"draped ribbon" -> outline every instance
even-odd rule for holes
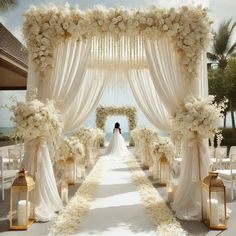
[[[198,136],[197,137],[187,140],[188,143],[187,144],[188,148],[191,148],[192,162],[192,181],[195,182],[201,181],[204,176],[203,177],[203,173],[201,173],[201,168],[203,161],[203,159],[207,150],[203,138],[202,138]]]

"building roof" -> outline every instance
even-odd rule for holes
[[[8,30],[4,25],[0,23],[0,90],[25,90],[27,85],[27,74],[28,68],[27,64],[28,58],[28,54],[23,45],[12,33],[8,31]]]
[[[9,54],[27,67],[28,54],[25,47],[23,45],[5,26],[1,23],[0,24],[0,49],[4,51]]]

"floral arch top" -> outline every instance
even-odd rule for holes
[[[51,4],[38,7],[32,6],[25,14],[25,20],[23,30],[26,42],[31,58],[36,64],[42,76],[53,67],[55,50],[60,43],[69,38],[80,40],[92,40],[96,38],[103,40],[103,36],[118,38],[123,37],[142,40],[150,39],[157,40],[161,37],[171,37],[176,49],[179,53],[180,57],[180,62],[184,77],[190,79],[196,78],[199,61],[202,54],[206,49],[212,36],[210,27],[211,23],[207,15],[207,10],[200,7],[191,7],[184,6],[177,9],[160,9],[155,6],[145,9],[107,8],[99,6],[84,11],[70,7],[68,3],[64,7],[59,7]]]
[[[96,124],[97,128],[102,129],[104,132],[105,130],[105,123],[108,116],[117,115],[122,115],[127,116],[128,120],[129,130],[131,131],[136,128],[137,124],[137,120],[136,115],[137,111],[135,107],[130,107],[126,106],[120,107],[110,106],[112,107],[105,107],[101,106],[97,108],[96,113]],[[133,145],[133,142],[131,138],[130,143],[130,145]]]

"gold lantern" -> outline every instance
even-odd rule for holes
[[[77,168],[76,161],[72,154],[71,153],[68,159],[67,157],[65,169],[66,177],[67,180],[69,185],[74,185],[76,183],[77,177]]]
[[[18,177],[15,179],[11,187],[10,202],[10,229],[14,229],[21,230],[28,229],[33,223],[35,219],[35,212],[34,195],[35,183],[32,177],[28,175],[28,173],[26,170],[22,169],[19,173]]]
[[[226,196],[225,187],[222,180],[218,177],[218,173],[215,171],[211,171],[207,177],[205,177],[202,183],[202,218],[204,223],[211,229],[226,229],[227,227],[226,214]]]
[[[166,157],[165,155],[162,155],[159,160],[159,172],[158,170],[159,175],[158,180],[159,178],[159,184],[162,185],[166,185],[170,180],[170,166],[169,162]]]

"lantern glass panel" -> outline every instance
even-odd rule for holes
[[[170,167],[169,163],[165,157],[165,160],[160,160],[159,167],[159,179],[161,184],[167,184],[169,182],[170,178]]]
[[[76,168],[76,162],[74,161],[67,161],[66,164],[66,177],[68,181],[68,184],[75,184],[77,175],[76,170],[77,166]]]
[[[208,201],[209,205],[210,227],[211,226],[221,226],[225,225],[226,221],[225,212],[225,206],[224,193],[224,189],[220,189],[219,187],[218,191],[212,191],[210,192]]]
[[[28,224],[30,223],[29,221],[34,219],[34,191],[26,192],[28,191],[22,191],[19,189],[15,189],[12,193],[12,226],[22,226],[23,228],[27,228]]]

